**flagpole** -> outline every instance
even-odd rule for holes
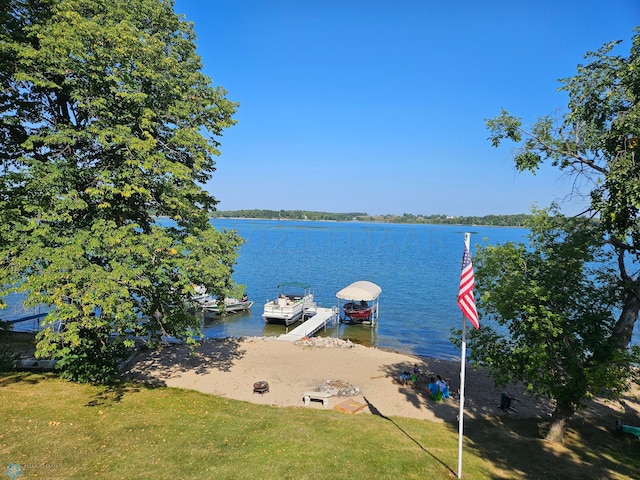
[[[463,313],[462,320],[462,333],[461,356],[460,379],[459,404],[459,413],[458,417],[459,425],[458,460],[458,479],[462,478],[462,455],[463,433],[464,406],[465,378],[466,352],[466,319]],[[467,232],[464,239],[466,252],[469,251],[470,237],[470,233]]]

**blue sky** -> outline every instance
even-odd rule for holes
[[[552,167],[542,169],[537,175],[515,172],[510,154],[512,146],[496,149],[489,145],[484,120],[498,115],[502,107],[530,123],[541,116],[565,111],[566,95],[558,90],[558,79],[574,75],[585,54],[612,40],[624,40],[617,52],[628,56],[634,27],[640,25],[640,3],[636,0],[531,1],[325,0],[175,0],[175,11],[193,22],[205,74],[228,91],[228,99],[240,103],[234,126],[223,133],[216,174],[206,188],[220,201],[219,210],[251,209],[302,210],[380,214],[427,214],[472,215],[529,213],[531,205],[546,206],[552,201],[563,201],[563,211],[571,215],[584,207],[579,199],[565,200],[573,183]]]

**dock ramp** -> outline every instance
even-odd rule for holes
[[[291,331],[276,338],[282,341],[296,342],[305,337],[310,337],[323,328],[330,324],[335,324],[338,320],[338,311],[336,307],[328,308],[318,307],[316,314]]]

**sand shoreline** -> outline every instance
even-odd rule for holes
[[[190,389],[236,400],[275,406],[323,409],[321,401],[304,405],[303,396],[306,391],[320,389],[327,381],[357,387],[358,393],[349,397],[367,406],[361,412],[420,419],[439,422],[456,422],[459,414],[459,396],[460,362],[407,354],[384,348],[363,346],[333,337],[315,337],[303,342],[289,343],[273,337],[245,337],[241,338],[205,339],[192,356],[186,345],[172,344],[157,349],[138,352],[128,363],[123,373],[124,377],[156,385]],[[464,418],[495,416],[548,419],[554,407],[549,400],[528,394],[522,385],[510,385],[505,388],[495,387],[486,371],[474,369],[466,365]],[[582,417],[610,415],[628,420],[632,425],[640,422],[640,388],[636,385],[618,401],[596,398],[587,409],[577,415]],[[428,376],[431,372],[450,379],[452,398],[440,403],[432,401],[425,392]],[[418,365],[422,373],[415,385],[401,385],[397,380],[403,371],[413,369],[414,364]],[[517,411],[505,412],[498,407],[503,390],[518,399],[513,404]],[[270,390],[263,395],[253,393],[253,383],[267,380]],[[333,408],[346,398],[332,395],[328,400],[329,408]],[[31,350],[23,355],[33,354]]]
[[[142,352],[132,360],[126,373],[127,377],[159,385],[191,389],[227,398],[255,403],[279,406],[323,409],[323,404],[319,401],[304,405],[303,398],[305,392],[319,390],[329,382],[357,387],[358,393],[347,397],[367,406],[360,411],[434,421],[456,421],[459,414],[459,396],[460,362],[415,356],[373,347],[367,347],[338,339],[311,338],[307,341],[292,343],[279,340],[275,337],[246,337],[248,338],[206,339],[192,356],[185,345],[166,346],[157,351]],[[520,401],[512,403],[518,411],[506,412],[498,408],[501,393],[506,389],[495,387],[486,372],[474,370],[467,365],[465,387],[465,417],[473,418],[485,415],[507,415],[525,417],[548,417],[552,409],[551,403],[526,395],[524,388],[512,385],[505,390]],[[438,374],[450,380],[453,397],[443,402],[434,402],[425,392],[429,374]],[[398,380],[402,371],[411,370],[416,363],[421,373],[417,382],[411,385],[402,385]],[[262,394],[253,393],[253,384],[259,381],[269,382],[269,392]],[[339,396],[331,396],[328,407],[332,408],[348,398]]]

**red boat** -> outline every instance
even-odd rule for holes
[[[340,320],[341,322],[355,324],[364,324],[374,326],[377,324],[379,311],[378,307],[379,303],[378,299],[382,291],[379,286],[371,282],[361,280],[353,283],[339,291],[336,295],[337,299],[347,301],[342,308],[344,315]],[[340,310],[340,302],[338,307]]]
[[[353,302],[346,303],[343,308],[344,314],[348,317],[353,321],[359,321],[370,320],[374,313],[376,309],[375,304],[370,305],[363,301],[359,303]]]

